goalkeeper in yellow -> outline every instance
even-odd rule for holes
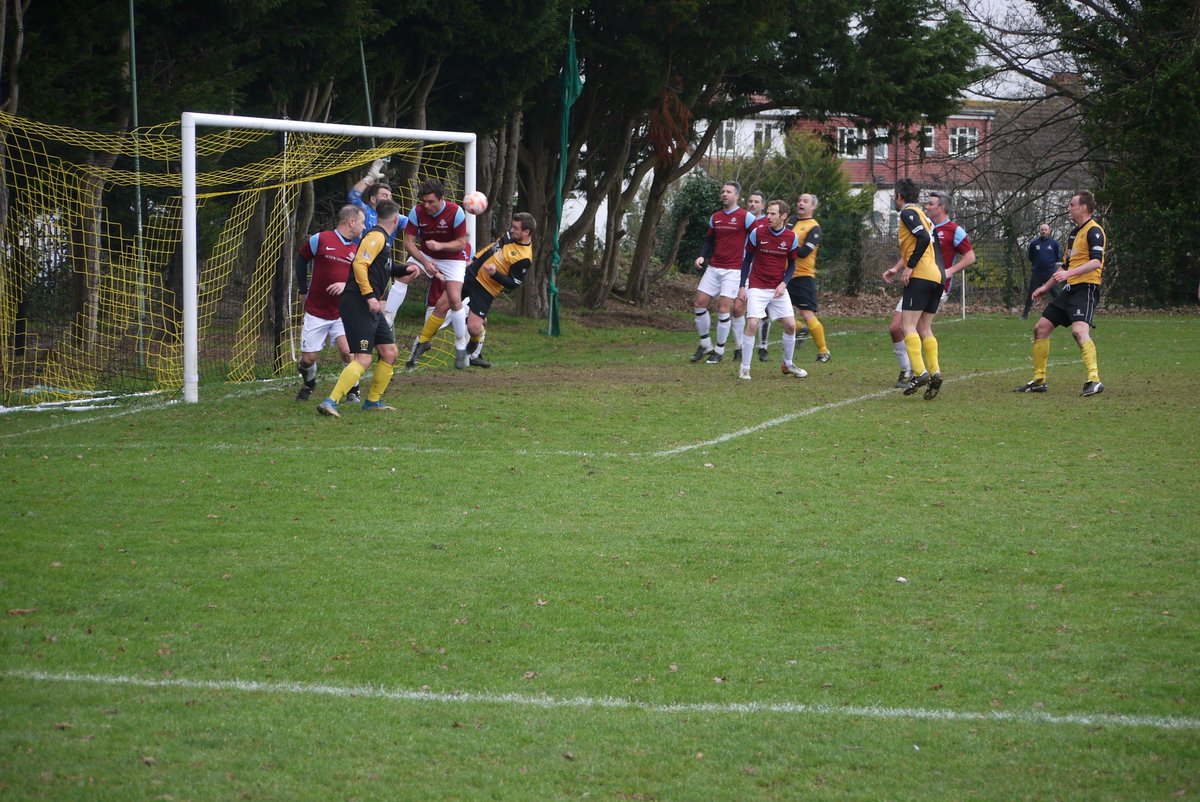
[[[513,213],[511,228],[487,247],[479,251],[468,265],[463,286],[463,297],[469,310],[467,324],[469,339],[466,349],[469,365],[486,368],[492,366],[482,355],[486,318],[493,300],[506,289],[518,289],[532,265],[532,240],[535,229],[535,220],[531,214],[524,212]],[[430,348],[432,339],[441,326],[449,309],[449,297],[443,293],[434,310],[430,313],[405,365],[406,370],[414,368],[422,355]],[[456,361],[455,368],[466,367]]]

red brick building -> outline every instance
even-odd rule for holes
[[[860,128],[848,117],[831,117],[825,121],[803,120],[796,123],[797,129],[810,131],[837,144],[837,154],[844,160],[844,167],[853,186],[873,184],[880,189],[891,188],[899,178],[910,177],[922,186],[960,184],[989,169],[991,156],[989,150],[995,111],[991,106],[967,101],[962,110],[942,124],[914,127],[900,136],[889,136],[886,129],[871,131]]]

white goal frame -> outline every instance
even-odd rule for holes
[[[453,142],[464,144],[464,195],[476,189],[477,150],[477,134],[465,132],[407,129],[336,124],[189,112],[183,112],[181,119],[181,141],[183,284],[184,403],[199,403],[197,209],[196,170],[196,128],[200,126],[307,133],[314,133],[384,139],[406,138],[435,142]],[[475,216],[466,215],[469,242],[475,243]]]

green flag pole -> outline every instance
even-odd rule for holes
[[[552,240],[553,248],[548,292],[549,296],[548,336],[560,336],[558,289],[556,281],[561,261],[559,242],[559,232],[561,227],[564,185],[566,181],[568,154],[570,110],[582,92],[582,82],[579,73],[573,28],[573,12],[572,8],[565,62],[560,75],[562,88],[562,102],[563,106],[560,130],[560,157],[555,195],[555,223]]]

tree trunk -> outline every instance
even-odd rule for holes
[[[492,231],[497,232],[507,229],[513,213],[520,210],[514,208],[514,200],[517,190],[517,165],[522,125],[522,112],[519,103],[517,108],[511,117],[502,133],[501,143],[503,147],[498,149],[498,157],[497,174],[499,178],[498,186],[494,188],[493,202],[495,206]]]
[[[682,239],[689,225],[689,221],[685,215],[680,220],[673,238],[671,247],[667,257],[658,273],[652,276],[651,284],[655,283],[665,275],[676,262],[678,255]]]
[[[606,221],[606,234],[603,252],[598,268],[585,273],[583,277],[584,290],[582,304],[588,308],[601,308],[615,285],[619,276],[619,260],[620,244],[626,233],[620,224],[624,214],[619,186],[614,185],[609,191]]]
[[[654,175],[647,197],[642,224],[630,268],[630,279],[626,288],[625,298],[643,307],[648,301],[650,288],[650,260],[655,246],[657,225],[661,218],[667,190],[669,186],[699,165],[719,126],[712,124],[682,163],[654,166]]]
[[[672,180],[674,170],[655,168],[653,178],[648,192],[640,230],[630,268],[630,274],[625,293],[626,299],[643,307],[647,304],[649,293],[649,285],[650,261],[657,242],[657,227],[662,215],[666,192]]]
[[[524,209],[534,216],[537,226],[534,242],[534,263],[515,299],[518,314],[530,317],[539,317],[547,311],[547,294],[552,257],[553,237],[557,236],[552,200],[557,163],[548,132],[540,126],[527,126],[518,147],[521,155],[517,166]]]
[[[440,70],[442,61],[430,65],[426,65],[406,98],[409,104],[408,124],[403,127],[423,130],[427,128],[427,102]],[[422,160],[422,152],[419,146],[410,157],[405,159],[400,170],[393,174],[393,189],[399,198],[403,198],[406,189],[412,189],[415,193],[415,182]],[[401,109],[394,105],[385,105],[387,112],[394,120],[387,124],[394,126]],[[395,102],[394,97],[384,103]]]

